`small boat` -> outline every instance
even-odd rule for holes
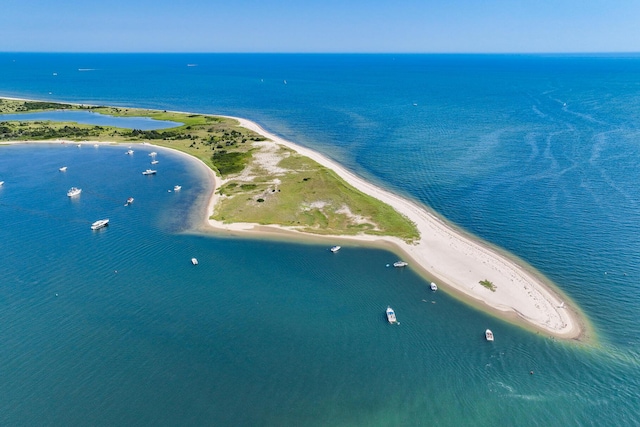
[[[149,156],[153,157],[157,155],[157,154],[156,152],[152,152],[148,154]]]
[[[60,167],[59,170],[61,172],[66,172],[67,170],[67,166],[62,166],[64,167]]]
[[[389,305],[386,310],[386,314],[388,321],[390,324],[397,323],[397,321],[395,313],[391,307]]]
[[[196,258],[192,258],[191,261],[192,264],[194,265],[198,265],[198,260]]]
[[[134,151],[130,149],[125,153],[128,155],[133,155]]]
[[[126,206],[131,205],[133,203],[134,199],[133,197],[129,197],[126,202],[125,205]]]
[[[107,226],[109,222],[109,219],[101,219],[92,223],[91,228],[93,230],[97,230],[103,228]]]
[[[77,144],[77,147],[80,148],[82,147],[82,144]]]
[[[431,282],[430,285],[430,289],[433,291],[437,291],[438,287],[437,286],[434,282]]]
[[[173,190],[176,191],[180,191],[182,187],[179,185],[175,185]]]
[[[397,268],[405,267],[409,264],[407,262],[403,261],[398,261],[394,263],[393,266]]]
[[[68,197],[72,197],[76,196],[80,194],[82,190],[79,188],[73,187],[68,190],[67,195]]]
[[[3,186],[4,185],[4,181],[0,181],[0,186]]]
[[[153,175],[157,173],[157,171],[155,170],[148,169],[141,173],[144,175]]]
[[[487,341],[494,341],[494,336],[491,330],[489,329],[488,328],[485,332],[485,337]]]
[[[95,143],[97,144],[94,144],[94,147],[97,148],[99,147],[99,144]]]
[[[158,160],[154,160],[150,162],[152,165],[158,164],[159,162]]]
[[[333,254],[334,253],[338,252],[341,248],[341,246],[337,245],[332,247],[331,246],[330,250]]]

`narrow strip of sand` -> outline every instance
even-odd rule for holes
[[[486,245],[465,235],[444,222],[425,207],[376,186],[362,179],[326,157],[312,150],[300,146],[268,132],[252,121],[234,117],[243,126],[299,153],[334,171],[342,178],[355,188],[388,204],[409,218],[416,224],[421,236],[417,244],[408,244],[398,238],[361,235],[357,236],[332,236],[336,238],[374,242],[389,242],[407,256],[411,265],[420,269],[439,284],[472,299],[483,303],[491,309],[501,312],[509,318],[522,321],[540,330],[559,338],[572,339],[579,338],[583,331],[577,316],[569,305],[559,297],[557,293],[533,272]],[[251,233],[264,230],[265,226],[244,223],[226,224],[210,219],[209,224],[217,230]],[[214,193],[208,207],[211,215],[220,196]],[[479,283],[486,279],[495,285],[495,291],[490,290]],[[274,230],[296,231],[285,227],[268,226]],[[212,172],[218,188],[222,181]]]

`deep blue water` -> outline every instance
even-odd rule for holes
[[[189,232],[189,219],[203,213],[201,174],[181,158],[161,151],[158,176],[142,177],[149,160],[141,146],[132,157],[123,155],[123,147],[11,146],[0,149],[0,250],[3,255],[0,266],[0,424],[5,425],[561,425],[636,425],[640,420],[637,398],[640,392],[639,262],[640,56],[290,55],[193,55],[11,54],[0,54],[0,96],[244,116],[293,141],[321,151],[366,178],[427,205],[457,225],[519,256],[547,275],[585,311],[597,333],[594,347],[562,343],[517,328],[462,304],[442,293],[430,294],[427,284],[410,270],[400,272],[383,268],[396,257],[384,251],[347,246],[333,257],[324,246],[206,236]],[[401,326],[389,327],[383,312],[389,303],[397,311]],[[113,225],[99,233],[90,232],[90,222],[108,216]],[[496,332],[496,343],[487,346],[481,337],[486,326]],[[78,201],[69,200],[64,192],[73,185],[84,189]],[[166,192],[176,184],[184,185],[181,193]],[[201,259],[198,268],[188,263],[192,255]],[[136,197],[132,207],[122,206],[128,196]],[[56,170],[63,164],[70,167],[65,175]]]
[[[0,121],[59,121],[66,122],[66,121],[99,126],[112,126],[129,129],[148,130],[166,129],[182,125],[176,122],[156,120],[148,117],[120,117],[110,116],[88,111],[60,111],[52,111],[33,113],[11,114],[0,114]]]

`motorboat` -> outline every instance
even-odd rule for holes
[[[398,261],[394,263],[393,266],[397,268],[405,267],[409,264],[407,262],[403,261]]]
[[[198,265],[198,260],[196,258],[192,258],[191,261],[192,264],[194,265]]]
[[[159,162],[159,161],[154,159],[154,160],[150,162],[152,165],[158,164]]]
[[[489,329],[488,328],[485,332],[485,337],[487,341],[494,341],[494,336],[491,330]]]
[[[336,246],[332,246],[330,249],[330,251],[334,253],[338,252],[341,248],[341,246],[337,245]]]
[[[150,157],[153,157],[157,155],[157,154],[156,152],[152,152],[148,154]]]
[[[176,191],[180,191],[182,187],[179,185],[175,185],[173,190]]]
[[[67,193],[67,196],[72,197],[79,195],[82,191],[81,189],[76,187],[73,187],[69,189]]]
[[[125,153],[128,155],[133,155],[134,151],[130,149]]]
[[[390,324],[397,323],[397,321],[395,313],[393,309],[389,306],[388,306],[386,310],[386,314],[388,321]]]
[[[144,175],[153,175],[157,173],[157,171],[155,170],[148,169],[141,173]]]
[[[437,286],[434,282],[431,282],[430,285],[430,289],[433,291],[437,291],[438,287]]]
[[[4,181],[0,181],[0,186],[3,186],[4,185]]]
[[[61,172],[66,172],[67,170],[67,166],[62,166],[64,167],[60,167],[59,170]]]
[[[92,222],[91,229],[93,230],[97,230],[103,228],[107,226],[109,222],[109,219],[100,219],[102,220],[98,220],[93,223]]]
[[[134,199],[133,197],[129,197],[126,202],[125,205],[126,206],[131,205],[133,203]]]

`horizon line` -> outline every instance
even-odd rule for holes
[[[529,55],[533,56],[538,55],[640,55],[640,51],[585,51],[549,52],[525,51],[519,52],[515,51],[509,52],[431,52],[407,51],[395,52],[391,51],[387,52],[360,52],[356,51],[352,52],[328,51],[309,52],[303,51],[271,51],[267,52],[255,51],[48,51],[26,50],[6,51],[0,50],[0,54],[23,54],[27,53],[40,54],[168,54],[166,55],[177,54],[220,55],[241,55],[245,54],[256,55],[367,55],[476,55],[480,56],[485,55]]]

